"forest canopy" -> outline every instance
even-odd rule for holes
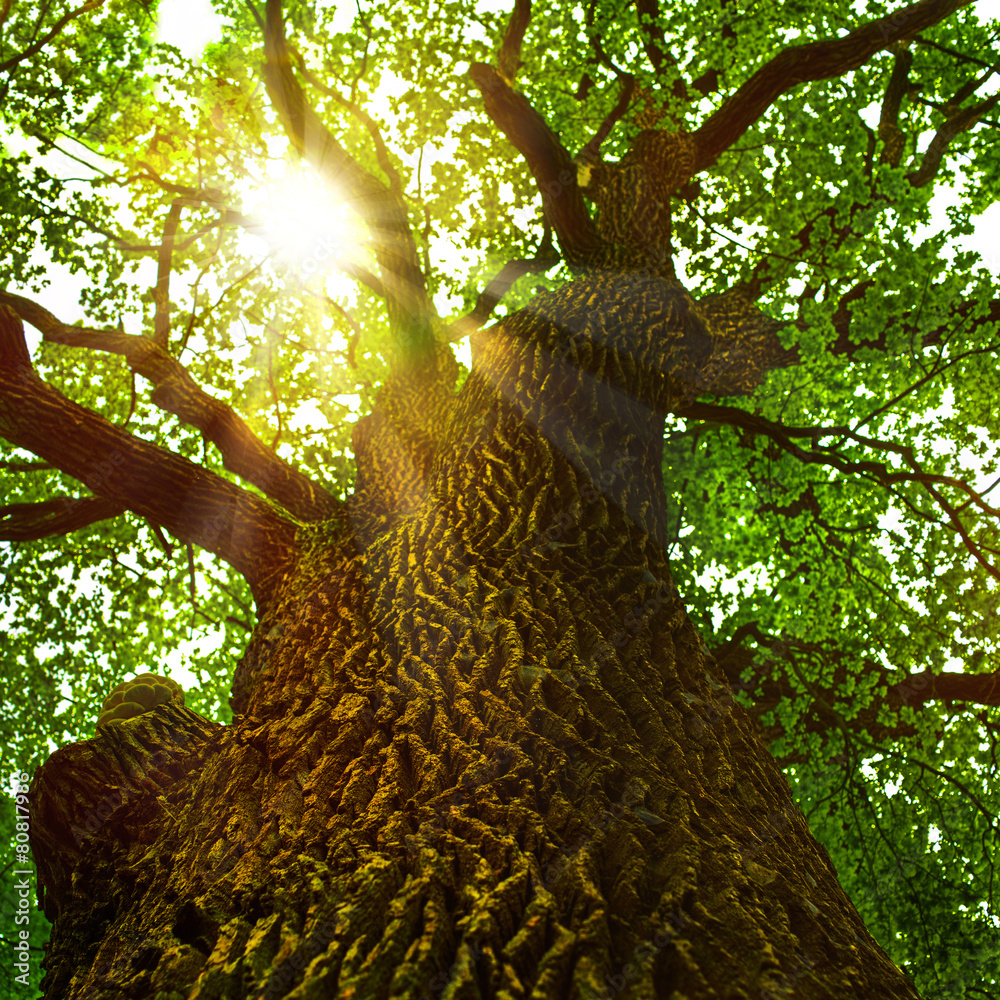
[[[249,441],[339,499],[355,486],[352,432],[391,370],[417,363],[426,338],[451,344],[466,376],[470,335],[568,282],[582,267],[552,207],[570,184],[598,212],[601,180],[649,130],[666,128],[698,139],[694,173],[670,198],[676,276],[698,303],[737,292],[776,326],[782,350],[758,384],[700,396],[668,418],[662,473],[671,516],[671,568],[686,609],[742,701],[757,715],[812,827],[873,934],[928,997],[996,996],[1000,946],[996,882],[1000,710],[997,408],[1000,403],[1000,253],[994,236],[1000,187],[1000,21],[981,4],[685,2],[492,3],[214,3],[219,32],[196,56],[157,38],[157,4],[148,0],[91,0],[67,12],[48,3],[4,3],[0,13],[0,302],[25,321],[34,371],[70,400],[274,503]],[[0,435],[0,693],[3,772],[36,765],[58,746],[91,736],[101,699],[130,673],[155,670],[188,681],[187,706],[227,723],[233,670],[257,621],[251,588],[233,566],[111,502]],[[406,294],[387,295],[379,253],[392,226],[408,226],[432,310],[408,324]],[[533,170],[534,146],[491,103],[508,89],[521,94],[573,158],[568,181]],[[283,70],[296,80],[276,107],[274,32],[274,10],[282,17]],[[365,192],[392,190],[404,216],[374,223]],[[822,40],[843,42],[796,62],[776,53]]]

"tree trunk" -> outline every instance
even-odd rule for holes
[[[731,1000],[764,997],[911,998],[916,990],[871,938],[791,798],[788,785],[687,618],[664,555],[667,511],[661,476],[663,413],[697,394],[720,355],[721,335],[667,277],[582,277],[476,338],[473,368],[436,446],[422,448],[420,394],[388,388],[356,434],[359,486],[342,517],[299,529],[300,555],[267,604],[234,680],[234,724],[219,727],[171,704],[56,752],[32,783],[34,849],[55,926],[46,965],[45,995],[54,998],[346,998],[641,997]]]

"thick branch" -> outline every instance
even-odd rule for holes
[[[515,7],[510,19],[498,57],[498,67],[500,73],[508,85],[512,86],[521,63],[520,54],[524,36],[531,16],[531,7],[530,0],[515,0]]]
[[[869,22],[843,38],[817,42],[786,48],[768,62],[745,83],[694,134],[697,151],[695,173],[706,169],[759,119],[777,98],[801,83],[840,76],[863,65],[873,54],[894,44],[908,39],[939,22],[973,0],[921,0],[880,21]]]
[[[958,134],[971,128],[990,110],[1000,102],[1000,92],[970,108],[962,110],[951,117],[939,128],[924,154],[920,167],[906,176],[914,188],[922,187],[933,179],[937,173],[944,155],[952,139]]]
[[[880,159],[894,167],[899,165],[904,145],[904,136],[898,125],[898,119],[902,101],[908,86],[908,74],[913,62],[912,52],[907,48],[898,50],[895,56],[893,67],[883,100],[878,131],[884,145]]]
[[[912,674],[887,688],[886,702],[893,708],[907,705],[916,706],[934,700],[942,700],[948,702],[996,706],[1000,705],[1000,671],[982,674],[947,672],[936,674],[927,671],[917,674]]]
[[[247,579],[259,605],[266,604],[296,551],[296,524],[265,502],[192,462],[131,436],[102,417],[74,403],[37,377],[32,368],[20,320],[8,309],[0,305],[0,434],[13,444],[43,458],[99,495],[163,525],[181,540],[201,545],[230,564]]]
[[[753,392],[766,378],[770,371],[789,366],[798,355],[795,351],[782,347],[777,334],[784,324],[766,315],[737,287],[722,293],[706,296],[698,301],[698,310],[705,319],[713,335],[714,345],[712,356],[705,363],[699,382],[702,391],[717,396],[745,395]]]
[[[565,258],[569,264],[585,264],[596,256],[604,246],[591,219],[578,184],[576,164],[557,136],[524,96],[515,92],[496,69],[484,63],[472,63],[469,74],[482,93],[487,114],[523,156],[542,196],[545,216],[555,233]]]
[[[255,436],[247,425],[225,404],[204,392],[179,362],[148,338],[68,325],[61,322],[45,309],[30,300],[0,291],[0,309],[4,304],[41,332],[45,341],[103,351],[123,356],[132,368],[155,385],[152,399],[158,406],[199,430],[219,449],[226,468],[255,486],[302,521],[319,521],[335,516],[340,503],[307,477],[281,459]]]
[[[178,201],[171,205],[164,228],[163,237],[158,253],[158,265],[157,280],[152,293],[155,305],[154,332],[153,340],[160,347],[166,349],[168,344],[170,325],[169,280],[171,271],[173,247],[182,206]]]
[[[22,503],[0,506],[0,541],[13,542],[34,540],[68,533],[105,519],[114,518],[125,511],[124,504],[102,497],[60,497],[37,503]]]

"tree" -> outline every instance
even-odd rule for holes
[[[3,6],[5,283],[0,299],[0,429],[12,502],[2,509],[11,687],[34,692],[44,710],[14,712],[13,757],[55,749],[31,781],[31,839],[45,914],[53,923],[44,988],[49,997],[899,997],[995,995],[999,944],[991,875],[997,848],[997,511],[992,504],[999,306],[994,277],[956,244],[996,197],[996,27],[952,0],[856,11],[847,4],[609,3],[486,12],[467,2],[365,6],[348,26],[320,3],[217,4],[227,27],[197,65],[153,39],[151,4],[92,0],[65,15],[31,4]],[[154,671],[197,616],[220,629],[220,652],[193,657],[207,684],[194,698],[95,729],[96,704],[127,671]],[[298,248],[279,247],[276,223],[242,205],[270,161],[285,154],[317,185],[335,188],[353,216]],[[86,322],[70,325],[44,305],[47,260],[84,277]],[[964,184],[943,231],[921,238],[936,187]],[[89,173],[75,179],[37,162],[68,139]],[[441,253],[447,239],[468,249],[469,270]],[[268,261],[255,260],[247,233],[272,241]],[[32,354],[23,323],[43,338]],[[229,711],[214,699],[230,683]]]

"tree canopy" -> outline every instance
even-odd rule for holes
[[[671,568],[683,602],[741,701],[757,715],[813,829],[874,936],[928,997],[996,996],[1000,925],[994,886],[998,855],[1000,696],[997,408],[1000,404],[998,263],[962,247],[1000,196],[1000,23],[973,4],[930,0],[913,4],[623,0],[531,6],[527,1],[358,4],[215,2],[221,31],[195,60],[157,38],[155,1],[90,0],[67,12],[46,2],[5,3],[0,10],[0,302],[28,326],[33,371],[74,403],[309,523],[356,487],[352,430],[389,376],[440,363],[441,344],[456,352],[462,381],[472,364],[469,337],[584,272],[662,273],[668,253],[649,242],[643,259],[624,259],[615,232],[616,186],[631,183],[632,157],[664,136],[684,150],[682,175],[663,180],[673,269],[706,316],[751,315],[763,338],[732,346],[753,377],[706,382],[668,418],[662,479],[671,514]],[[61,744],[91,736],[101,699],[129,673],[183,668],[197,679],[187,705],[227,723],[233,668],[257,619],[247,572],[100,493],[101,468],[73,476],[34,450],[0,389],[0,598],[3,773],[36,764]]]

